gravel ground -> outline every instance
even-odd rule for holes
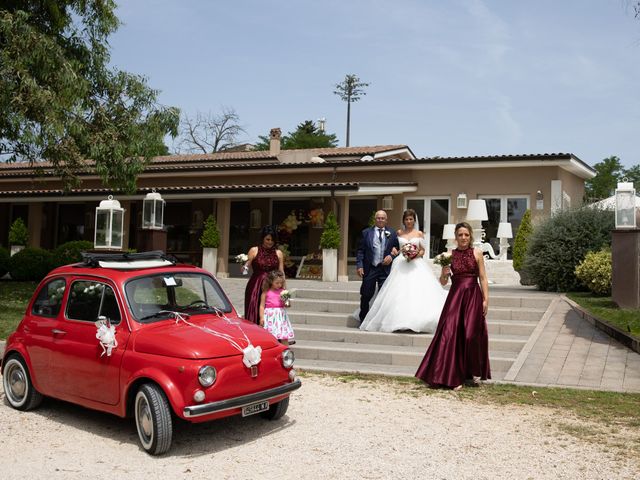
[[[459,399],[456,393],[443,391],[428,395],[416,394],[414,385],[356,380],[344,382],[335,377],[312,375],[303,377],[303,387],[293,394],[287,415],[281,421],[269,422],[257,417],[227,419],[207,424],[176,424],[172,450],[162,457],[150,457],[139,448],[133,421],[83,409],[63,402],[48,400],[36,411],[24,413],[11,410],[3,396],[0,405],[0,478],[94,479],[137,478],[294,479],[474,478],[545,479],[567,478],[620,479],[640,478],[640,459],[629,458],[606,446],[585,442],[560,432],[555,426],[565,421],[580,426],[576,418],[541,408],[484,405]]]

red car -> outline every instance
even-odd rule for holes
[[[150,454],[160,454],[169,450],[172,438],[172,419],[173,415],[190,422],[204,422],[227,416],[260,414],[270,420],[281,418],[288,408],[289,393],[302,386],[293,368],[294,354],[264,329],[239,317],[215,278],[205,270],[187,265],[176,265],[158,252],[135,254],[84,254],[84,262],[55,269],[38,286],[17,329],[8,339],[2,363],[3,384],[6,397],[12,407],[19,410],[29,410],[38,406],[45,395],[117,415],[134,417],[141,445]]]

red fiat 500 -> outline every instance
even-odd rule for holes
[[[259,414],[275,421],[287,411],[290,393],[301,385],[293,368],[294,354],[263,328],[239,318],[215,278],[201,268],[175,264],[154,252],[127,255],[86,254],[84,263],[62,267],[51,272],[39,285],[18,328],[8,339],[2,363],[3,384],[6,397],[13,409],[28,410],[37,407],[45,395],[124,417],[134,416],[141,446],[150,454],[162,454],[170,448],[172,437],[172,414],[189,422],[203,422],[227,416]]]

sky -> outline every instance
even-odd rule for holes
[[[633,0],[547,0],[525,1],[501,0],[279,0],[119,0],[117,15],[123,23],[110,39],[112,66],[147,77],[149,86],[159,91],[159,103],[177,107],[189,115],[235,109],[247,134],[238,140],[252,143],[276,126],[288,133],[304,120],[326,119],[327,132],[336,134],[342,147],[346,138],[346,103],[333,93],[335,84],[354,73],[370,85],[351,111],[351,146],[407,144],[418,157],[558,153],[572,153],[591,166],[615,154],[626,168],[640,163],[640,19],[634,18]]]

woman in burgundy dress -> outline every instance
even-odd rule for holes
[[[248,253],[248,259],[244,267],[252,266],[252,274],[247,284],[245,291],[244,318],[255,323],[259,324],[260,319],[259,312],[260,299],[262,292],[262,285],[269,272],[274,270],[278,270],[284,273],[283,256],[282,252],[276,248],[276,232],[274,228],[270,226],[264,226],[261,232],[261,240],[260,245],[251,248]]]
[[[458,247],[452,253],[451,267],[443,267],[440,279],[441,285],[445,285],[451,275],[452,283],[436,331],[429,347],[415,375],[432,387],[447,387],[459,390],[465,382],[476,385],[478,379],[485,380],[491,378],[488,351],[488,336],[486,318],[488,307],[488,284],[482,251],[472,247],[473,239],[472,230],[469,224],[463,222],[456,225],[455,232]]]

